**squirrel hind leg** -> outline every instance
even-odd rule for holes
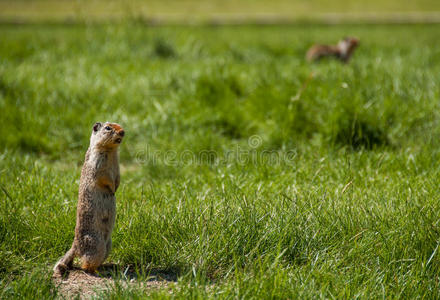
[[[104,255],[105,255],[104,251],[100,251],[99,253],[87,254],[83,255],[81,258],[81,269],[91,274],[94,274],[98,268],[102,263],[104,260]]]
[[[72,247],[56,264],[53,269],[54,273],[54,276],[60,275],[64,275],[68,270],[72,268],[73,264],[73,261],[76,254],[74,248]]]

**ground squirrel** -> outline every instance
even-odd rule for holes
[[[315,61],[320,59],[324,57],[335,57],[345,63],[349,61],[354,51],[359,44],[359,39],[352,37],[347,37],[342,40],[336,45],[320,45],[318,44],[311,47],[307,52],[306,57],[308,61]]]
[[[119,124],[107,122],[103,124],[98,122],[94,124],[90,140],[90,145],[85,156],[85,161],[82,168],[79,189],[75,235],[71,249],[58,261],[54,268],[54,275],[62,274],[72,266],[75,257],[80,257],[81,261],[81,268],[92,273],[102,264],[109,254],[111,247],[111,234],[114,226],[116,209],[115,202],[115,193],[118,188],[120,181],[118,147],[122,141],[124,134],[124,130]]]

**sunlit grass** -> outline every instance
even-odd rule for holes
[[[152,268],[172,272],[180,279],[172,289],[175,297],[302,298],[438,298],[439,192],[439,51],[437,45],[438,26],[310,26],[148,27],[140,25],[115,26],[1,26],[0,31],[0,238],[1,298],[47,297],[56,295],[50,280],[50,268],[69,247],[73,238],[79,174],[93,122],[110,120],[122,123],[127,134],[121,149],[122,180],[117,195],[117,218],[113,239],[114,248],[109,260],[123,267],[130,265],[145,273]],[[333,43],[345,35],[359,36],[361,45],[348,66],[330,60],[311,65],[304,61],[305,50],[316,41]],[[141,288],[125,289],[117,286],[106,297],[145,297]],[[168,291],[152,291],[154,297],[168,297]]]

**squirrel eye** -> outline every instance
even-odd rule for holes
[[[110,126],[106,126],[105,129],[107,130],[111,130],[111,127]]]

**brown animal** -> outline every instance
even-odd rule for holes
[[[85,156],[85,161],[82,168],[79,188],[79,192],[75,233],[75,237],[71,248],[57,263],[54,268],[54,275],[62,274],[72,266],[75,257],[79,257],[81,261],[81,268],[93,274],[108,256],[111,248],[111,234],[114,226],[116,209],[115,202],[115,192],[117,191],[120,181],[119,161],[118,148],[124,136],[124,130],[119,124],[107,122],[103,124],[98,122],[94,124],[90,140],[90,145]]]
[[[345,63],[348,63],[354,51],[359,45],[359,39],[352,37],[347,37],[342,40],[336,45],[320,45],[318,44],[311,47],[307,52],[306,57],[308,61],[315,61],[320,59],[324,57],[334,57],[340,60]]]

